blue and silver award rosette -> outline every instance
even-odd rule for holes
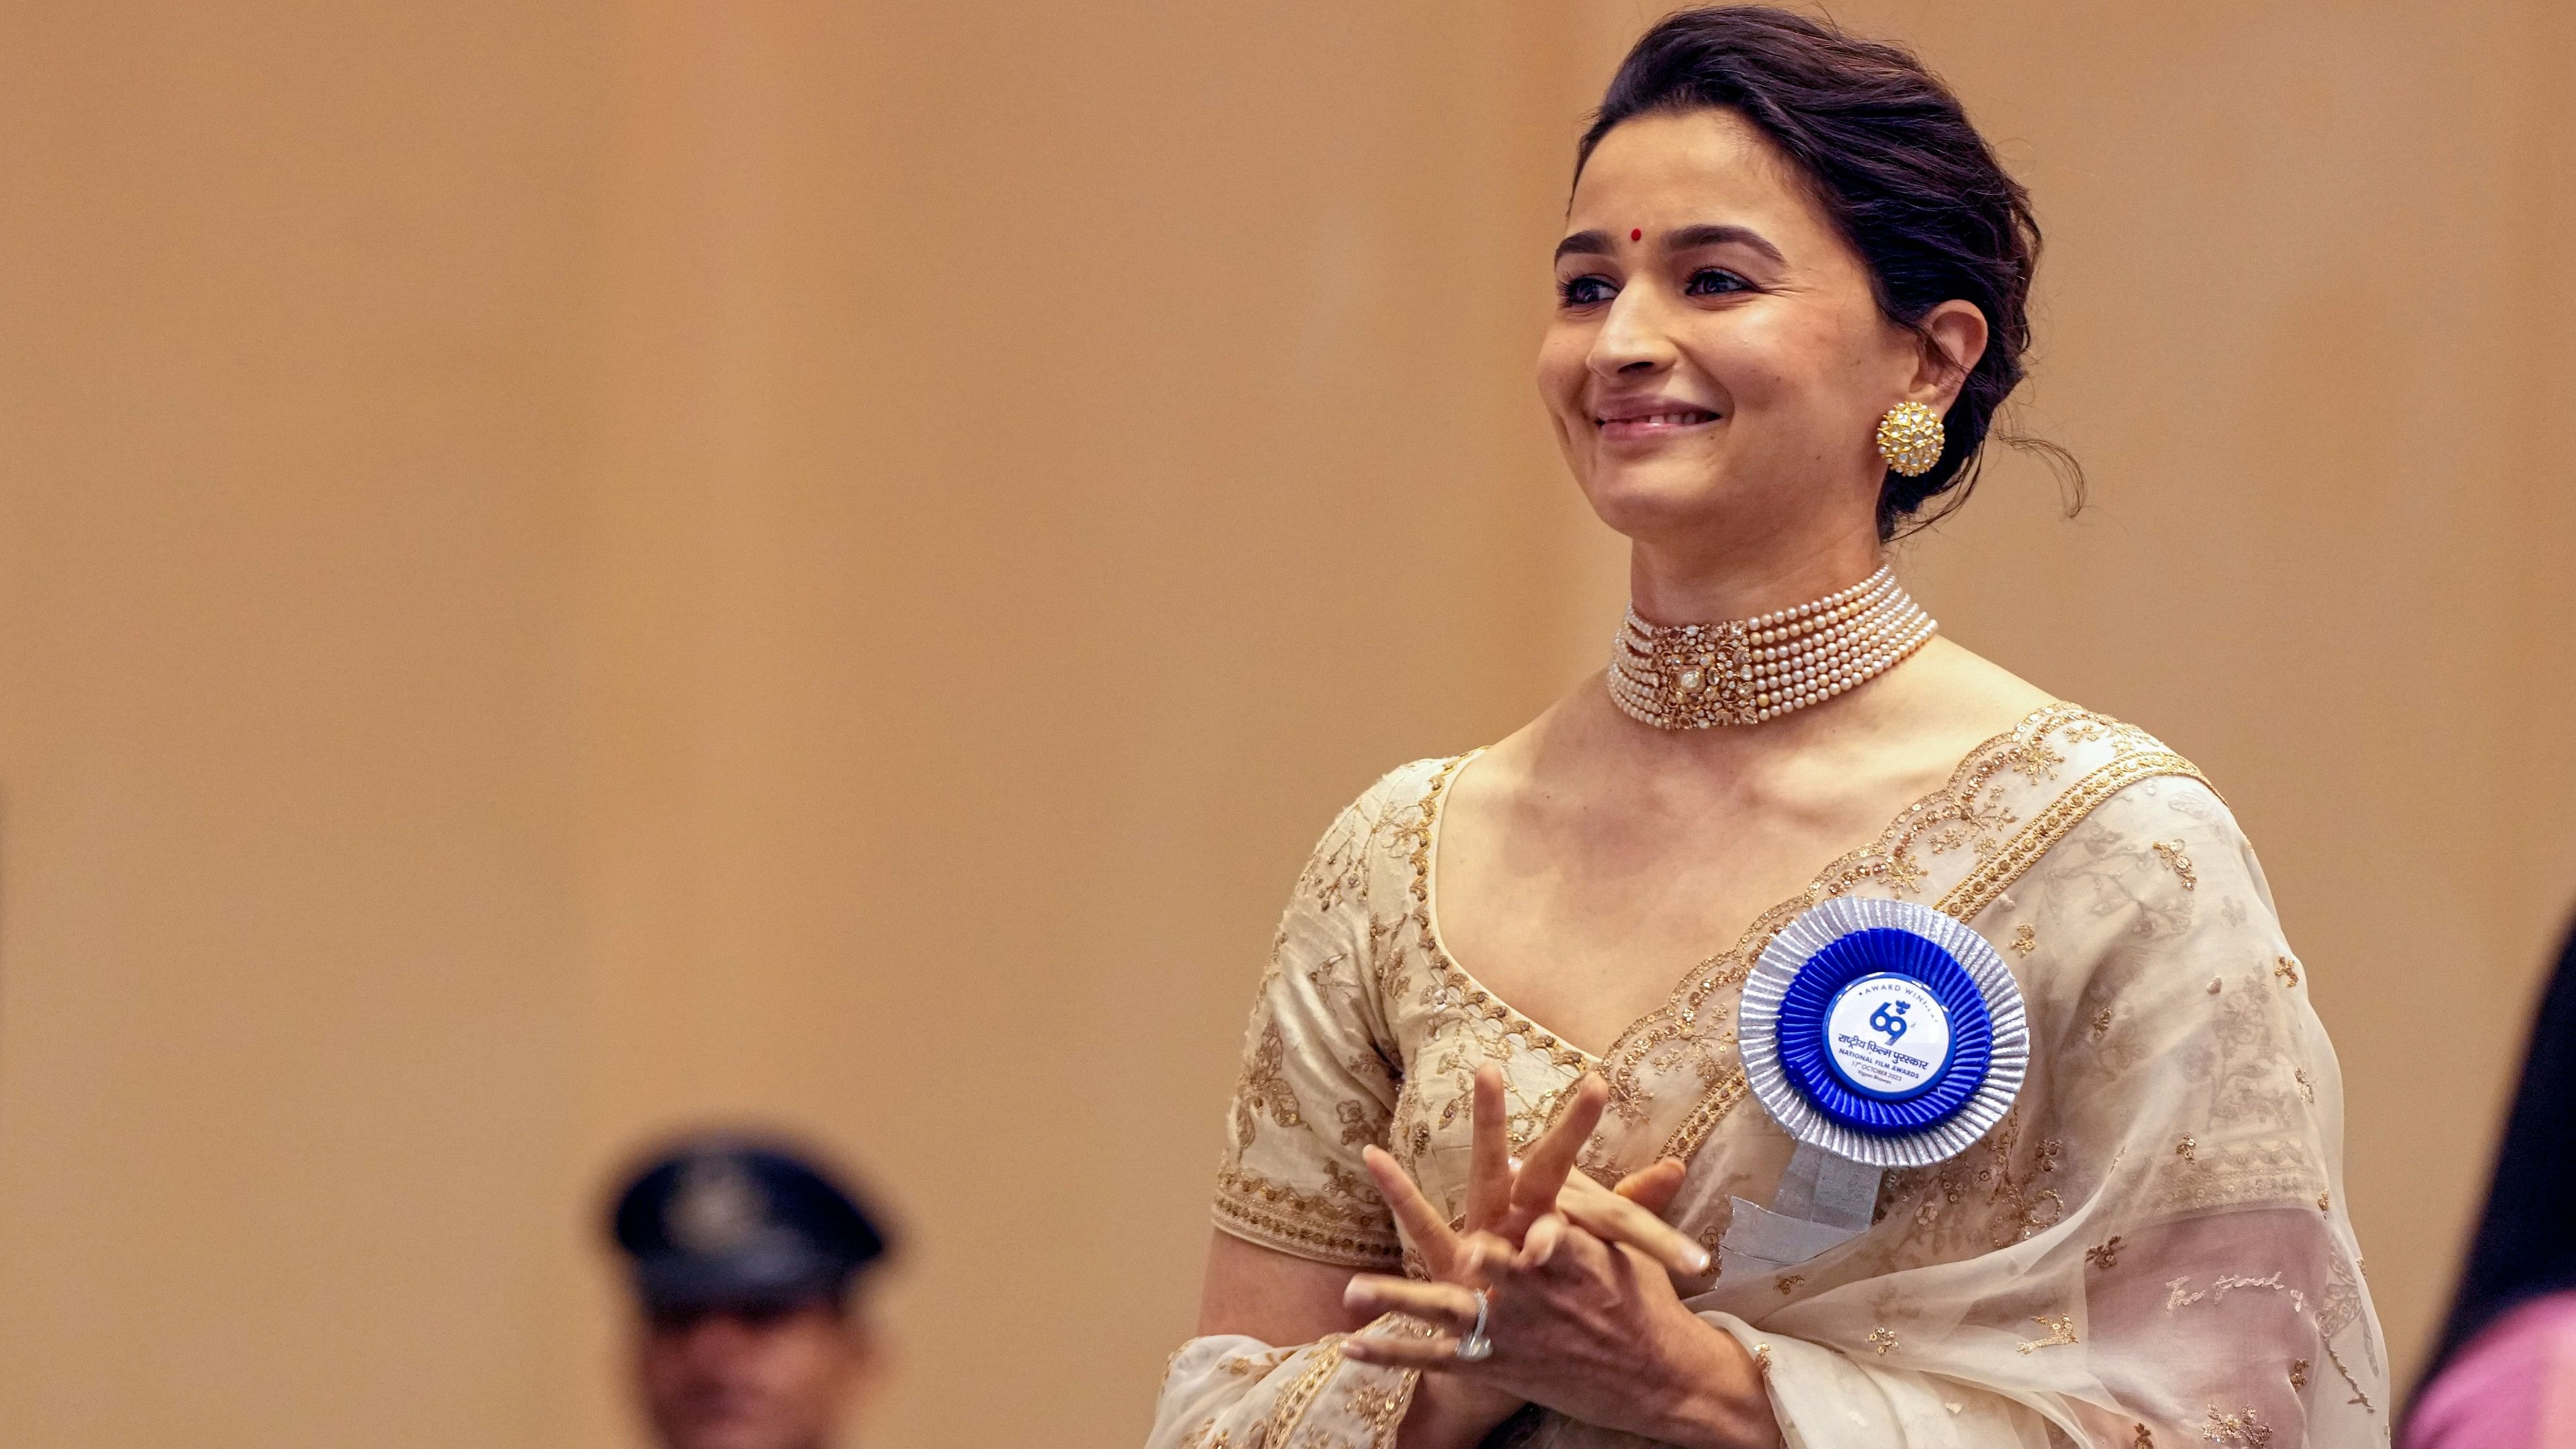
[[[1959,1154],[1993,1128],[2010,1108],[2028,1069],[2029,1035],[2021,991],[1999,953],[1967,925],[1928,907],[1890,900],[1839,898],[1812,907],[1783,928],[1765,948],[1743,986],[1738,1014],[1738,1047],[1752,1094],[1799,1145],[1768,1209],[1739,1198],[1721,1249],[1727,1272],[1763,1273],[1802,1262],[1868,1228],[1884,1170],[1934,1164]]]

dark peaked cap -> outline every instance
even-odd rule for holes
[[[736,1137],[705,1137],[682,1142],[643,1169],[617,1198],[610,1217],[613,1237],[632,1261],[636,1292],[649,1309],[779,1307],[841,1296],[857,1273],[886,1253],[887,1238],[853,1197],[810,1163],[782,1147]]]

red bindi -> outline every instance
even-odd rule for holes
[[[1632,242],[1638,241],[1642,239],[1642,229],[1632,228],[1631,235]]]

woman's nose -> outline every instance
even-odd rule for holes
[[[1588,363],[1594,372],[1603,377],[1662,370],[1672,365],[1675,351],[1662,324],[1661,310],[1648,287],[1631,286],[1614,299],[1599,331],[1595,335]]]

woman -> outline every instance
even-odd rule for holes
[[[2498,1156],[2488,1201],[2432,1367],[2408,1414],[2404,1442],[2412,1449],[2533,1449],[2576,1442],[2576,1211],[2576,1168],[2567,1146],[2576,1119],[2576,934],[2571,934],[2535,1020],[2523,1073]]]
[[[2339,1075],[2257,866],[2225,807],[2189,764],[2140,731],[2067,705],[1938,636],[1883,570],[1883,545],[1935,500],[1964,493],[1995,410],[2020,377],[2035,234],[2026,202],[1948,93],[1908,55],[1773,9],[1721,8],[1676,14],[1638,43],[1581,143],[1538,380],[1570,468],[1600,518],[1632,541],[1632,611],[1608,670],[1491,749],[1393,771],[1333,824],[1296,887],[1255,1009],[1218,1189],[1200,1332],[1168,1370],[1154,1446],[1465,1445],[2344,1445],[2384,1440],[2385,1372],[2339,1189]],[[1934,904],[2002,950],[2027,1002],[2031,1050],[2016,1107],[1962,1157],[1889,1175],[1857,1236],[1791,1265],[1735,1256],[1732,1199],[1775,1203],[1793,1143],[1748,1095],[1735,1037],[1738,986],[1775,932],[1838,896]]]

